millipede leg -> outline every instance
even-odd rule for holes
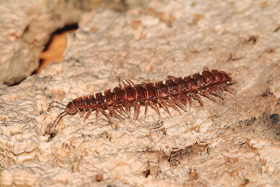
[[[110,107],[108,107],[108,110],[111,117],[116,117],[114,116],[116,112]]]
[[[119,115],[117,113],[115,110],[116,109],[108,108],[110,116],[117,118],[119,120],[123,120],[123,118]]]
[[[160,106],[168,113],[171,118],[171,115],[167,105],[162,101],[159,101]]]
[[[224,99],[224,92],[223,94],[222,90],[215,88],[211,89],[209,91],[211,95],[217,96],[223,99]]]
[[[96,112],[96,123],[98,120],[99,110],[110,122],[111,120],[111,119],[109,115],[103,110],[105,109],[97,109]]]
[[[192,95],[193,98],[199,101],[200,105],[203,106],[203,103],[201,99],[198,95],[194,94],[196,95]]]
[[[181,114],[180,110],[178,108],[175,103],[174,103],[170,101],[165,101],[166,105],[173,108],[173,109],[177,111]]]
[[[84,119],[84,123],[86,120],[86,118],[87,120],[90,115],[91,115],[92,111],[90,111],[92,110],[88,111]]]
[[[199,94],[212,100],[216,102],[216,99],[212,96],[209,94],[210,93],[206,91],[208,90],[201,90],[199,93]]]
[[[126,85],[125,81],[124,80],[120,81],[122,82],[124,88],[127,86],[129,85]]]
[[[149,102],[147,100],[145,103],[145,110],[144,114],[145,118],[146,118],[148,110]]]
[[[121,116],[122,115],[123,116],[125,112],[123,109],[122,107],[122,109],[119,107],[113,107],[112,109],[116,114],[117,116]]]
[[[120,120],[124,120],[124,118],[123,118],[114,111],[113,112],[113,116],[119,120],[122,121]]]
[[[125,115],[123,114],[126,113],[122,105],[118,105],[120,106],[118,107],[121,115]]]
[[[191,96],[187,96],[187,98],[189,102],[189,111],[191,108],[192,101]]]
[[[159,116],[160,119],[161,117],[161,116],[159,108],[157,103],[152,102],[151,105],[152,108],[156,111]]]
[[[98,121],[99,109],[96,109],[96,123]]]
[[[187,104],[187,97],[184,95],[180,95],[180,99],[182,103],[182,104],[186,106]]]
[[[186,112],[188,110],[186,108],[180,100],[177,100],[176,103],[176,105]]]
[[[236,90],[227,86],[225,86],[224,89],[226,91],[231,92],[229,93],[235,94],[236,92]]]
[[[128,115],[128,118],[131,110],[130,109],[130,104],[127,102],[125,102],[125,110]]]
[[[79,109],[78,112],[80,114],[80,118],[81,118],[85,115],[86,111],[84,110],[80,111]]]
[[[166,77],[170,80],[175,80],[177,78],[173,76],[168,76]]]
[[[220,98],[222,98],[224,101],[225,98],[225,94],[224,96],[223,89],[219,87],[218,86],[217,92]]]
[[[177,96],[172,99],[172,104],[174,104],[174,105],[179,107],[181,109],[185,111],[186,111],[185,107],[184,106],[181,102],[180,100],[177,100],[181,97]],[[170,100],[169,102],[171,102]]]
[[[106,116],[106,117],[110,122],[111,120],[110,115],[107,114],[104,109],[100,109],[101,113],[105,116]]]
[[[135,85],[130,79],[126,79],[127,83],[131,86],[135,86]]]
[[[136,102],[135,101],[134,108],[134,112],[135,114],[134,119],[137,120],[139,116],[140,112],[140,103]]]

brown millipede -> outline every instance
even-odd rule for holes
[[[215,101],[214,95],[224,99],[224,95],[223,91],[233,92],[236,91],[228,86],[235,84],[230,76],[226,72],[215,70],[210,71],[206,67],[201,74],[197,73],[191,76],[177,78],[169,75],[168,78],[165,82],[165,84],[161,81],[154,83],[149,83],[135,84],[129,80],[122,81],[123,85],[120,84],[111,91],[110,89],[105,91],[104,95],[100,92],[96,94],[77,98],[71,101],[66,105],[56,101],[51,102],[47,110],[48,112],[53,105],[55,103],[66,108],[63,112],[59,114],[53,123],[48,126],[48,133],[50,133],[51,129],[58,124],[62,117],[68,114],[73,115],[80,111],[87,112],[84,120],[86,120],[90,115],[92,111],[96,111],[96,119],[97,119],[100,111],[110,122],[112,117],[123,120],[123,115],[128,113],[133,106],[134,108],[134,119],[138,119],[140,111],[140,105],[145,105],[145,116],[147,115],[148,107],[150,106],[160,115],[159,107],[163,108],[170,116],[169,107],[180,112],[179,108],[185,111],[188,101],[190,106],[193,99],[198,100],[201,106],[204,106],[199,94]]]

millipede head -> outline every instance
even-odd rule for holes
[[[69,102],[65,110],[68,114],[72,115],[77,113],[78,112],[78,108],[75,106],[73,102]]]

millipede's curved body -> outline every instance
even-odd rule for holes
[[[179,108],[186,111],[188,101],[190,106],[193,99],[198,100],[202,107],[203,103],[199,95],[204,96],[214,101],[215,101],[214,95],[224,99],[224,95],[223,91],[234,92],[229,86],[235,83],[232,79],[226,72],[214,70],[210,71],[206,68],[201,74],[197,73],[191,76],[178,78],[170,76],[168,78],[165,82],[165,85],[163,82],[135,84],[131,80],[122,81],[123,85],[116,86],[113,91],[109,90],[104,91],[104,95],[100,92],[96,94],[77,98],[71,101],[66,105],[56,101],[53,102],[49,105],[48,112],[54,103],[64,106],[65,108],[64,112],[60,113],[54,122],[49,126],[48,131],[50,132],[53,127],[57,125],[62,117],[67,114],[72,115],[76,114],[78,112],[87,112],[85,120],[88,118],[92,111],[96,111],[96,118],[98,118],[99,111],[111,121],[112,117],[122,120],[124,114],[128,114],[132,106],[135,114],[134,119],[138,119],[140,111],[140,105],[145,105],[145,115],[146,117],[149,105],[160,115],[159,107],[162,107],[169,115],[170,113],[168,108],[170,107],[180,112]]]

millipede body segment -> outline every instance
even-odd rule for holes
[[[57,125],[62,117],[68,114],[73,115],[79,112],[86,113],[84,120],[88,118],[94,110],[96,113],[96,120],[100,112],[110,120],[113,117],[123,121],[125,115],[130,113],[131,108],[134,108],[134,119],[138,119],[141,105],[145,105],[145,116],[147,115],[148,107],[150,106],[160,115],[159,107],[163,108],[170,116],[170,107],[179,112],[180,112],[180,109],[187,111],[187,103],[191,104],[193,99],[198,100],[202,107],[203,103],[199,95],[203,96],[215,101],[214,95],[223,99],[224,99],[224,95],[223,91],[234,92],[234,89],[230,88],[229,86],[235,83],[227,73],[223,71],[214,70],[210,71],[209,69],[205,68],[201,74],[197,73],[191,76],[177,78],[169,75],[165,83],[161,81],[154,83],[149,83],[135,84],[129,80],[122,81],[123,85],[120,84],[111,91],[110,89],[105,91],[103,95],[101,92],[95,94],[78,98],[71,101],[66,105],[63,104],[57,101],[54,101],[49,105],[48,110],[55,104],[65,107],[65,110],[61,113],[60,113],[53,123],[48,126],[48,133],[50,133],[52,128]]]

